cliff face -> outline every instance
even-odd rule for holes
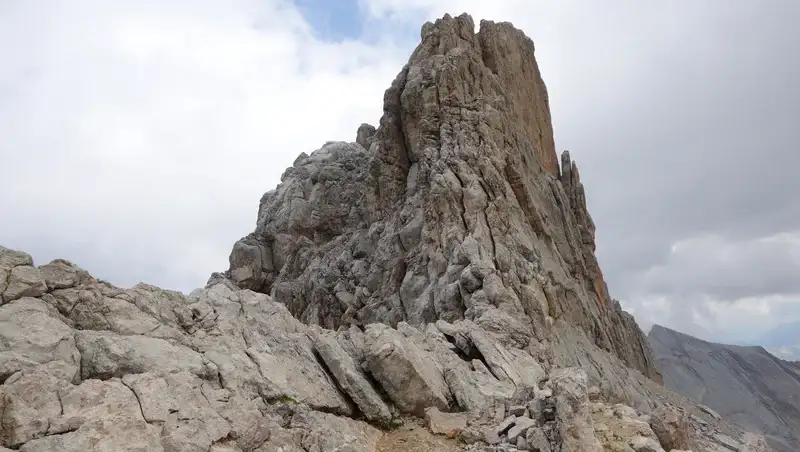
[[[384,95],[384,114],[377,129],[365,124],[358,130],[356,143],[330,143],[310,156],[302,155],[284,175],[278,188],[263,195],[255,232],[234,245],[227,274],[238,287],[270,294],[304,322],[329,328],[378,322],[395,325],[402,320],[418,327],[438,320],[479,319],[487,309],[497,309],[522,323],[541,341],[548,341],[547,324],[562,320],[586,333],[594,343],[653,379],[660,379],[646,340],[636,323],[610,298],[594,252],[595,227],[586,208],[586,198],[577,167],[567,151],[556,157],[547,91],[534,58],[534,42],[509,24],[483,21],[477,35],[471,18],[466,15],[425,24],[421,43]]]
[[[726,345],[708,342],[656,325],[650,331],[648,337],[663,373],[665,386],[697,402],[708,406],[725,418],[753,431],[764,432],[773,448],[783,451],[796,451],[800,440],[800,368],[794,363],[781,360],[770,354],[763,347]]]

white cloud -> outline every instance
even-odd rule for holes
[[[231,243],[253,229],[260,194],[276,186],[282,172],[300,152],[314,150],[329,140],[353,140],[359,123],[379,119],[382,95],[406,57],[397,47],[385,41],[379,49],[355,42],[329,43],[314,39],[309,26],[289,5],[262,1],[217,2],[213,1],[157,2],[27,2],[17,1],[0,13],[0,39],[7,44],[0,48],[0,129],[4,187],[0,200],[4,214],[0,224],[4,244],[33,251],[38,261],[64,256],[80,262],[96,274],[127,286],[141,280],[185,290],[203,284],[210,272],[224,269]]]
[[[779,323],[800,320],[800,286],[797,279],[797,270],[800,266],[800,233],[786,232],[765,237],[735,240],[712,234],[692,237],[675,242],[663,263],[629,275],[631,291],[628,304],[637,310],[637,319],[643,327],[648,328],[655,322],[709,340],[748,341],[762,335]]]

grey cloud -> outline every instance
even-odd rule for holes
[[[800,267],[800,241],[792,242],[785,240],[753,240],[737,242],[727,242],[719,238],[693,239],[683,244],[671,254],[665,264],[650,268],[640,276],[640,292],[684,298],[703,294],[719,301],[732,301],[747,298],[800,293],[800,281],[797,277],[797,272]],[[800,234],[796,234],[796,239],[800,239]]]
[[[598,226],[598,249],[601,262],[614,271],[606,271],[611,288],[623,296],[646,295],[633,293],[638,277],[651,268],[660,268],[660,284],[654,289],[672,296],[679,304],[688,291],[700,291],[729,299],[750,294],[783,293],[793,289],[790,274],[797,274],[798,264],[777,251],[743,247],[741,253],[756,253],[749,259],[742,255],[743,268],[734,276],[720,268],[710,268],[700,274],[689,274],[673,266],[662,267],[670,246],[678,240],[708,233],[739,240],[766,236],[795,229],[800,223],[800,207],[796,193],[800,193],[800,178],[796,177],[800,156],[796,151],[800,130],[796,125],[800,112],[800,91],[795,88],[800,61],[790,56],[800,54],[800,40],[792,18],[800,16],[800,3],[777,2],[781,10],[749,2],[727,2],[725,12],[689,8],[686,15],[697,14],[692,23],[681,27],[681,38],[654,49],[633,83],[620,92],[616,104],[599,104],[590,98],[582,105],[561,107],[564,116],[556,139],[570,147],[583,169],[589,207]],[[579,127],[593,120],[598,123],[586,130]],[[629,271],[638,266],[640,273]]]
[[[614,1],[595,10],[574,16],[551,32],[538,32],[535,24],[526,30],[536,42],[542,70],[550,91],[557,147],[570,150],[582,171],[589,209],[597,226],[598,255],[612,294],[636,308],[637,318],[645,318],[647,309],[640,301],[663,295],[672,307],[669,315],[656,321],[713,339],[713,333],[694,323],[694,312],[713,323],[714,315],[705,307],[710,297],[730,302],[742,297],[798,292],[800,264],[783,247],[754,245],[756,239],[798,229],[800,222],[800,179],[796,174],[800,163],[799,143],[800,93],[796,86],[800,73],[800,35],[795,18],[800,16],[800,3],[788,1],[758,3],[741,0],[726,2],[724,8],[705,2],[669,2],[651,15],[645,10],[653,5]],[[703,255],[688,253],[677,263],[669,248],[676,242],[709,234],[719,235],[738,258],[735,264],[706,260]]]

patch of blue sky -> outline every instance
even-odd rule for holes
[[[328,42],[358,41],[369,44],[373,44],[381,41],[390,40],[396,43],[415,43],[419,38],[419,31],[421,15],[414,14],[407,12],[402,15],[383,15],[378,17],[369,13],[363,0],[293,0],[293,4],[313,29],[318,38]]]
[[[337,42],[349,40],[361,40],[364,24],[366,19],[359,6],[359,0],[293,0],[294,5],[309,24],[320,39]]]

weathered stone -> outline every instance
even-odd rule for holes
[[[636,452],[664,452],[664,450],[657,441],[651,438],[647,438],[640,436],[638,436],[631,439],[629,443],[632,449]]]
[[[61,407],[59,392],[69,384],[43,371],[35,371],[21,373],[20,377],[0,387],[0,440],[0,444],[12,447],[16,447],[30,440],[47,435],[53,421],[61,415]]]
[[[397,331],[384,325],[372,324],[367,327],[367,365],[371,373],[401,410],[423,416],[426,408],[434,406],[444,411],[449,411],[449,392],[442,374],[433,362],[425,359],[426,353],[415,344]]]
[[[376,128],[369,124],[364,123],[360,125],[357,131],[356,142],[366,149],[369,149],[374,137],[376,133]]]
[[[496,429],[490,428],[484,431],[484,441],[488,444],[493,445],[501,443],[502,440]]]
[[[727,448],[732,451],[739,451],[741,445],[736,441],[732,438],[724,434],[720,433],[715,433],[713,437],[714,441],[718,444]]]
[[[508,441],[512,443],[516,443],[517,439],[522,436],[524,437],[528,429],[536,425],[538,423],[534,420],[524,416],[522,417],[517,417],[514,422],[514,426],[509,429],[507,435]]]
[[[230,432],[230,426],[226,420],[218,414],[202,390],[203,381],[189,372],[184,371],[176,373],[160,374],[151,373],[126,375],[122,380],[123,384],[133,391],[139,404],[143,418],[148,423],[162,425],[161,438],[162,445],[168,450],[206,450],[215,442],[227,436]]]
[[[10,269],[19,266],[33,266],[33,260],[30,255],[22,251],[14,250],[1,246],[0,247],[0,268]]]
[[[62,394],[61,399],[63,412],[51,428],[64,433],[44,437],[26,442],[19,450],[26,452],[48,452],[52,451],[77,452],[92,451],[105,452],[164,451],[160,437],[161,428],[147,423],[143,418],[140,406],[134,393],[118,379],[112,379],[107,381],[89,380]],[[58,426],[65,425],[64,429]]]
[[[367,419],[384,422],[388,422],[392,417],[388,407],[361,371],[352,358],[339,344],[333,335],[324,333],[316,334],[314,344],[316,349],[341,388],[355,403]]]
[[[511,427],[515,425],[517,418],[513,415],[508,417],[495,428],[494,431],[497,435],[502,435],[506,433]]]
[[[568,450],[591,452],[602,452],[602,447],[595,437],[592,425],[591,412],[588,396],[588,387],[586,374],[583,370],[574,368],[556,370],[551,376],[556,408],[556,415],[560,425],[560,433],[564,446]]]
[[[40,272],[46,283],[47,289],[50,291],[61,289],[70,288],[86,281],[90,276],[86,271],[66,260],[60,259],[56,259],[49,263],[39,267]]]
[[[601,399],[601,391],[599,387],[595,386],[590,386],[588,390],[588,394],[590,401],[595,402]]]
[[[661,445],[665,450],[680,449],[685,449],[687,450],[695,448],[694,444],[691,440],[688,422],[684,414],[669,406],[663,405],[654,411],[650,418],[649,424],[657,437]]]
[[[527,450],[531,452],[551,452],[551,445],[541,428],[534,427],[527,430],[526,436]]]
[[[7,279],[6,287],[2,295],[3,301],[8,302],[16,300],[23,297],[39,297],[47,292],[47,286],[41,272],[36,267],[24,265],[12,268]]]
[[[173,345],[162,339],[140,336],[120,336],[109,332],[79,331],[75,336],[77,348],[81,351],[81,369],[82,379],[95,378],[105,379],[113,377],[121,377],[127,374],[148,372],[158,370],[166,372],[184,370],[208,380],[217,380],[217,367],[198,353],[185,347]]]
[[[72,381],[79,377],[80,355],[75,343],[73,330],[59,318],[58,312],[40,299],[24,298],[0,307],[0,382],[20,371],[31,369],[38,369],[68,381]]]
[[[467,421],[466,416],[462,413],[444,413],[434,406],[425,410],[425,418],[429,428],[432,433],[445,435],[451,438],[455,438],[461,430],[465,429],[467,425]]]
[[[716,419],[721,419],[721,417],[717,412],[710,408],[706,406],[702,405],[698,405],[698,406],[700,410]]]
[[[381,436],[381,432],[375,428],[363,422],[349,419],[309,410],[300,410],[293,415],[291,423],[292,429],[304,432],[301,442],[302,450],[309,451],[313,450],[323,452],[371,452],[376,450],[378,440]]]

